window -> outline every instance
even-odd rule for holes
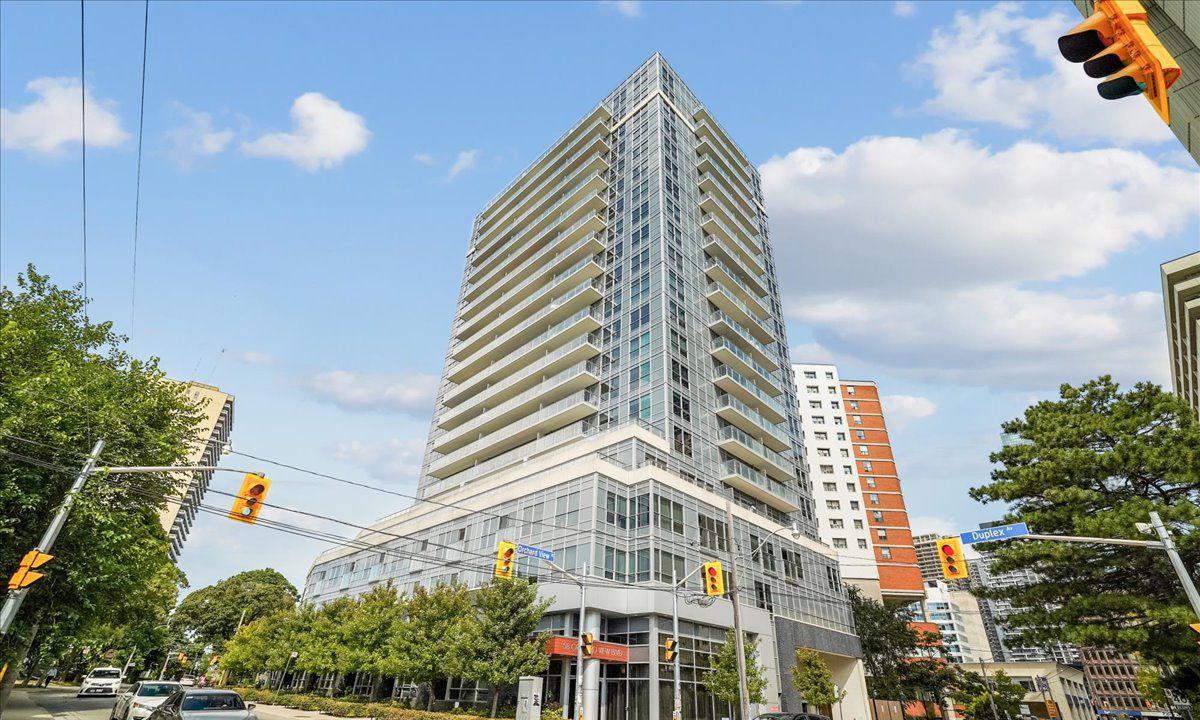
[[[692,435],[681,427],[675,426],[673,429],[673,446],[676,451],[681,453],[688,457],[692,457],[693,450],[692,443]]]
[[[672,350],[682,358],[687,358],[688,354],[687,347],[687,340],[677,331],[673,329],[670,332],[671,344]]]
[[[625,582],[627,577],[627,554],[625,551],[606,546],[604,548],[604,578]]]
[[[810,401],[809,404],[810,408],[815,409],[821,409],[822,405],[821,401]]]
[[[647,361],[630,369],[629,374],[629,387],[633,389],[649,383],[651,378],[651,363]]]
[[[856,439],[861,440],[865,440],[865,432],[862,430],[855,430],[855,433]]]
[[[892,557],[891,548],[884,547],[880,549],[880,553],[882,558],[887,559],[891,559]]]
[[[864,539],[860,538],[857,540],[857,544],[860,549],[868,549],[868,542]]]
[[[865,445],[858,445],[857,447],[860,455],[868,455],[868,447]]]
[[[846,482],[846,490],[849,492],[856,492],[857,488],[855,483],[851,482]]]
[[[687,575],[686,560],[684,557],[674,555],[660,550],[656,550],[656,559],[655,578],[657,581],[669,583],[681,579]],[[674,570],[674,579],[672,574]]]
[[[862,461],[862,469],[869,472],[873,470],[873,466],[872,461]]]
[[[848,396],[849,395],[856,395],[856,390],[855,386],[851,385],[847,385],[846,387]]]
[[[828,371],[826,372],[825,373],[825,378],[830,380],[834,379],[834,375],[832,371]]]
[[[837,388],[834,386],[828,386],[828,393],[832,395],[837,395]]]
[[[831,401],[831,409],[838,410],[840,409],[840,402],[835,400],[836,401]]]
[[[840,537],[832,538],[832,547],[839,549],[844,549],[848,548],[847,539]]]
[[[726,535],[726,523],[699,513],[698,520],[700,546],[714,550],[723,551],[727,550]]]
[[[837,432],[836,435],[837,440],[841,441],[845,441],[846,439],[846,434],[843,432]]]
[[[684,514],[682,504],[674,502],[663,496],[657,496],[656,516],[657,527],[678,534],[684,534]]]
[[[816,379],[816,372],[814,371],[805,371],[803,376],[807,379]]]
[[[832,482],[824,482],[823,485],[824,490],[828,492],[836,492],[836,483]]]
[[[864,525],[863,520],[859,519],[854,519],[853,524],[855,529],[863,529]]]
[[[755,600],[758,607],[769,611],[773,611],[773,605],[770,587],[756,580],[754,584],[755,594]]]
[[[867,487],[874,488],[876,487],[876,482],[875,478],[871,477],[867,477],[865,480]]]
[[[844,528],[844,520],[840,518],[831,518],[829,522],[831,528],[840,529]]]
[[[676,360],[672,358],[671,363],[671,376],[673,381],[680,385],[683,389],[688,389],[690,385],[689,373],[688,369]]]
[[[631,400],[629,405],[630,411],[631,418],[639,418],[648,420],[651,416],[651,396],[648,394]]]
[[[862,416],[857,414],[852,416],[853,422],[856,424],[861,425],[862,423]]]
[[[785,549],[782,550],[783,570],[786,577],[791,580],[802,580],[804,576],[802,562],[800,556],[796,553]]]
[[[838,415],[839,416],[834,416],[833,420],[833,424],[839,426],[843,425],[843,420],[842,416]]]
[[[638,329],[649,322],[649,313],[650,307],[648,303],[630,312],[629,320],[629,329],[633,331]]]
[[[650,332],[646,331],[639,336],[631,339],[630,344],[629,356],[631,360],[649,352],[650,346]]]
[[[808,394],[815,394],[819,393],[819,387],[814,385],[810,385],[805,387]]]
[[[840,448],[839,451],[840,457],[844,458],[849,457],[849,451],[844,448]]]
[[[832,454],[829,448],[818,448],[818,455],[822,457],[828,457]]]
[[[873,505],[879,505],[879,495],[876,493],[869,493],[868,498],[869,502]]]
[[[690,422],[691,418],[690,407],[690,400],[676,391],[672,391],[672,411],[675,416]]]
[[[883,515],[882,511],[872,511],[872,519],[877,522],[883,522]]]
[[[628,502],[626,498],[617,495],[610,491],[605,491],[605,521],[609,524],[624,529],[628,527]]]
[[[854,409],[855,410],[859,409],[859,406],[858,401],[854,400],[850,401],[849,402],[850,409]]]
[[[827,500],[826,505],[827,509],[834,510],[841,510],[841,505],[839,500]]]
[[[842,465],[843,475],[853,475],[853,467],[850,465]]]
[[[645,274],[633,281],[630,288],[630,305],[634,305],[646,299],[648,296],[650,285],[650,278],[649,274]]]
[[[850,509],[852,510],[856,510],[860,509],[860,505],[859,501],[855,500],[851,500],[850,503]]]
[[[820,469],[823,474],[833,474],[833,465],[820,465]]]
[[[813,424],[817,425],[821,425],[825,424],[825,420],[823,416],[815,416],[811,419],[813,420]]]
[[[820,431],[814,433],[815,440],[827,440],[828,436],[827,432]]]
[[[887,540],[887,533],[886,529],[877,529],[876,534],[877,538],[881,540]]]

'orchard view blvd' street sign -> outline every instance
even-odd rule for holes
[[[1029,528],[1025,522],[991,527],[961,533],[960,538],[963,544],[970,544],[1008,539],[1030,534]]]
[[[554,554],[552,550],[548,550],[524,544],[518,544],[518,552],[523,555],[536,557],[536,558],[552,562],[554,561]]]

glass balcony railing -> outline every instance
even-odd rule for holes
[[[709,173],[722,182],[723,190],[739,203],[739,207],[747,216],[758,220],[759,205],[747,196],[745,190],[747,183],[736,181],[727,174],[720,164],[712,160],[713,155],[707,155],[699,162],[701,173]]]
[[[779,384],[767,369],[761,365],[748,353],[727,338],[719,337],[713,340],[713,351],[720,349],[725,350],[732,354],[757,376],[756,382],[775,398],[782,393]]]
[[[763,433],[764,442],[771,443],[777,451],[788,450],[791,446],[785,428],[780,424],[769,421],[755,410],[733,396],[726,393],[717,393],[717,413],[731,422],[728,413],[722,411],[732,410],[751,423],[753,428]]]
[[[740,444],[749,450],[762,461],[770,465],[777,472],[771,473],[768,469],[769,474],[782,476],[788,478],[795,478],[795,473],[793,464],[781,455],[767,447],[761,442],[742,430],[732,425],[728,425],[720,428],[718,436],[723,441],[732,441]]]
[[[482,293],[476,296],[472,291],[487,285],[489,290],[493,289],[502,290],[506,296],[512,291],[511,282],[524,282],[523,278],[527,279],[540,273],[532,272],[534,268],[551,267],[562,258],[571,256],[590,244],[603,248],[604,240],[600,233],[592,232],[575,241],[565,248],[558,249],[562,239],[569,236],[580,227],[590,222],[604,222],[601,213],[594,212],[573,223],[569,228],[558,233],[553,239],[546,242],[540,249],[508,271],[503,279],[495,275],[507,265],[502,264],[494,268],[482,277],[470,279],[459,316],[465,322],[485,308],[493,304],[492,293]]]
[[[723,474],[722,481],[739,489],[778,509],[788,512],[792,512],[800,508],[800,499],[796,491],[782,483],[771,479],[766,474],[735,458],[728,458],[722,462]]]
[[[589,307],[580,310],[568,317],[556,323],[546,330],[517,348],[509,351],[503,356],[490,363],[481,365],[479,361],[485,358],[487,354],[482,351],[463,361],[453,361],[446,370],[449,381],[462,385],[464,379],[473,375],[482,380],[496,377],[500,370],[505,369],[512,362],[523,359],[526,355],[583,320],[590,318],[594,327],[600,327],[601,319],[598,312]]]
[[[743,279],[740,273],[732,269],[729,265],[717,258],[708,258],[705,267],[706,272],[718,269],[736,286],[736,290],[740,290],[742,299],[748,303],[758,316],[765,317],[770,315],[769,304],[762,295]]]
[[[728,156],[730,164],[739,168],[748,182],[751,178],[751,173],[747,168],[753,167],[744,153],[740,151],[720,126],[715,123],[710,117],[704,117],[696,124],[696,132],[701,135],[712,139],[717,146]],[[707,115],[707,111],[704,111],[703,115]]]
[[[602,286],[593,279],[589,279],[562,293],[549,305],[539,310],[511,328],[480,345],[478,341],[458,343],[451,347],[450,355],[466,364],[481,355],[490,353],[503,346],[514,338],[528,331],[531,327],[544,320],[550,315],[561,312],[561,308],[576,298],[587,293],[593,294],[602,293]],[[477,335],[476,338],[486,338],[486,335]]]
[[[761,342],[744,326],[726,313],[718,309],[712,312],[709,322],[710,326],[725,327],[734,335],[730,339],[743,344],[743,347],[748,348],[757,361],[772,371],[779,367],[775,360],[775,353],[772,345],[768,345]]]
[[[780,421],[788,416],[783,405],[774,398],[763,391],[752,381],[727,365],[721,364],[715,369],[715,379],[729,378],[751,398],[751,402],[760,406],[760,413],[765,409],[774,413]]]
[[[721,236],[738,254],[743,263],[756,274],[760,276],[765,275],[765,262],[761,252],[760,242],[743,232],[733,230],[716,215],[710,212],[704,212],[701,216],[701,227],[708,225],[715,227],[715,234]],[[708,202],[710,197],[709,193],[702,193],[700,200],[703,204]]]
[[[762,231],[761,225],[758,217],[746,211],[744,207],[734,199],[722,184],[718,182],[714,174],[710,172],[700,173],[699,184],[701,191],[715,198],[723,213],[733,221],[743,228],[748,235],[757,238]]]
[[[774,338],[774,334],[767,325],[767,318],[758,314],[746,303],[720,284],[710,281],[705,289],[710,301],[717,305],[719,309],[724,311],[740,321],[753,334],[763,342],[769,342]],[[720,298],[713,297],[720,294]]]

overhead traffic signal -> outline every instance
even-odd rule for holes
[[[256,523],[258,515],[262,508],[267,492],[270,487],[270,482],[265,476],[250,473],[246,475],[229,514],[228,518],[252,524]]]
[[[494,570],[494,577],[504,579],[512,579],[514,574],[515,564],[516,546],[514,543],[506,541],[500,541],[498,545]]]
[[[1143,93],[1164,122],[1170,123],[1170,110],[1167,89],[1181,77],[1181,68],[1147,24],[1147,12],[1139,0],[1095,0],[1092,15],[1057,40],[1060,52],[1067,61],[1082,63],[1086,75],[1095,78],[1107,78],[1096,87],[1102,98],[1113,100]]]
[[[676,649],[677,645],[677,641],[672,637],[667,637],[664,642],[664,648],[663,661],[669,663],[673,661],[677,653]]]
[[[15,590],[26,587],[42,577],[43,573],[35,572],[34,569],[48,562],[54,556],[32,549],[23,556],[17,569],[8,581],[8,589]]]
[[[594,637],[592,632],[584,632],[581,637],[581,649],[583,657],[591,657],[594,652]]]
[[[704,584],[705,593],[709,596],[720,596],[725,594],[723,567],[721,561],[710,561],[702,565],[701,573]]]
[[[939,538],[937,542],[938,554],[942,569],[944,578],[948,580],[953,579],[961,579],[969,577],[961,539],[957,537]]]

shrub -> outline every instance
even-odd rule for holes
[[[284,706],[296,709],[321,712],[332,716],[352,718],[371,718],[375,720],[461,720],[462,716],[474,714],[461,708],[458,713],[444,712],[432,712],[405,707],[402,703],[382,702],[370,702],[363,700],[335,699],[309,694],[284,692],[277,694],[271,691],[254,688],[235,688],[247,702],[252,702]]]

